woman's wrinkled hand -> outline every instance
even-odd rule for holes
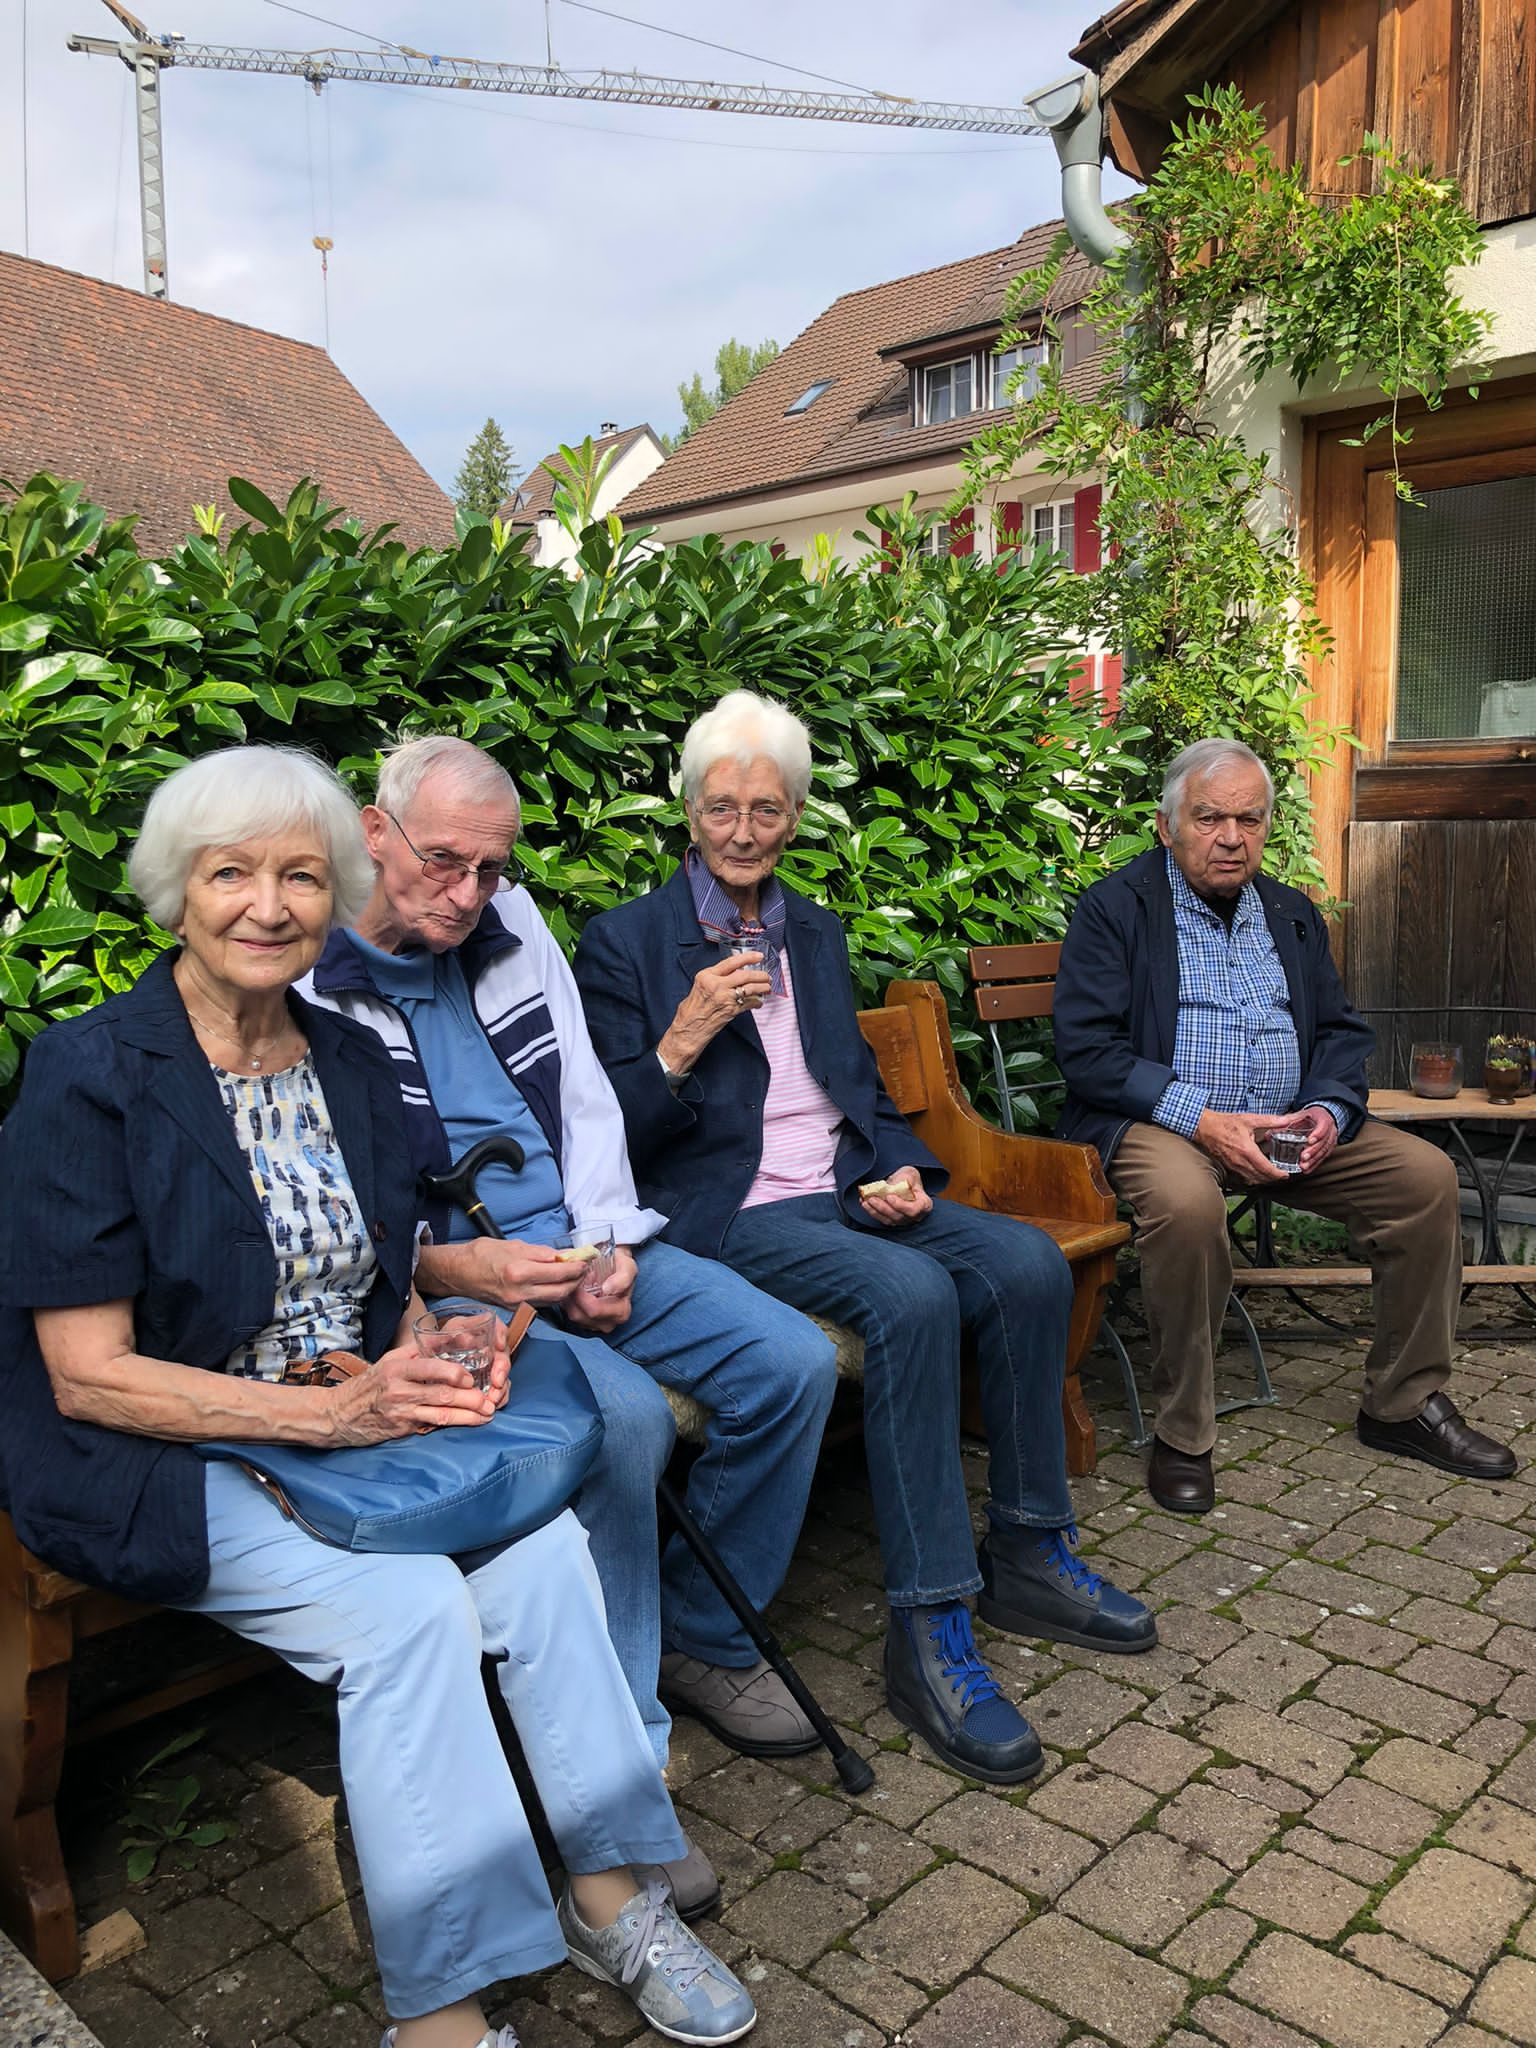
[[[665,1067],[674,1074],[687,1073],[708,1045],[731,1020],[749,1009],[757,1009],[772,989],[771,979],[762,965],[761,953],[742,953],[700,970],[657,1048]]]
[[[365,1370],[330,1390],[328,1417],[335,1447],[370,1445],[445,1426],[479,1425],[487,1420],[507,1399],[509,1366],[505,1325],[497,1318],[493,1337],[494,1353],[488,1389],[476,1390],[466,1369],[447,1360],[428,1358],[413,1347],[397,1347],[382,1355]]]

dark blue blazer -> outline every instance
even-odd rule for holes
[[[1179,990],[1179,963],[1173,904],[1164,850],[1160,845],[1091,887],[1077,905],[1064,942],[1054,1004],[1055,1057],[1068,1086],[1057,1135],[1094,1145],[1107,1164],[1130,1122],[1151,1122],[1152,1110],[1172,1079]],[[1366,1064],[1374,1045],[1373,1033],[1348,1002],[1333,961],[1324,920],[1305,894],[1260,874],[1255,883],[1283,965],[1300,1052],[1301,1082],[1293,1108],[1328,1099],[1350,1110],[1341,1138],[1352,1138],[1366,1113]]]
[[[750,1016],[734,1017],[710,1044],[674,1096],[655,1050],[700,969],[719,963],[721,949],[700,930],[689,880],[681,866],[661,888],[589,920],[572,961],[591,1035],[623,1109],[631,1161],[642,1200],[669,1215],[668,1240],[700,1255],[716,1257],[760,1164],[768,1063]],[[846,1119],[835,1168],[837,1191],[851,1222],[867,1221],[857,1199],[856,1185],[915,1164],[931,1193],[943,1190],[949,1175],[914,1135],[881,1084],[875,1059],[858,1028],[846,942],[837,917],[786,887],[786,936],[800,1035],[808,1068]]]
[[[59,1412],[36,1339],[31,1310],[132,1299],[137,1347],[143,1355],[213,1369],[272,1319],[277,1267],[250,1172],[175,986],[167,953],[127,993],[41,1034],[28,1053],[21,1096],[0,1133],[0,1486],[21,1540],[49,1563],[73,1576],[143,1599],[172,1603],[199,1593],[209,1575],[202,1458],[189,1446],[67,1419]],[[410,1296],[416,1213],[414,1181],[402,1130],[399,1088],[384,1049],[371,1032],[289,996],[305,1031],[363,1217],[375,1238],[380,1268],[364,1312],[363,1349],[370,1358],[388,1349]]]

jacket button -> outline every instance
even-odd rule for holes
[[[388,1235],[386,1224],[381,1220],[374,1222],[372,1229],[372,1236],[375,1242],[384,1242]]]

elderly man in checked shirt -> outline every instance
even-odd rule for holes
[[[1213,1508],[1214,1356],[1232,1277],[1225,1197],[1233,1191],[1285,1188],[1286,1204],[1342,1221],[1372,1273],[1377,1321],[1355,1428],[1362,1443],[1474,1479],[1507,1479],[1516,1469],[1512,1452],[1464,1422],[1446,1392],[1461,1277],[1457,1176],[1448,1158],[1428,1143],[1366,1116],[1366,1067],[1373,1036],[1344,996],[1320,915],[1306,896],[1259,873],[1273,808],[1273,783],[1259,758],[1235,740],[1207,739],[1188,747],[1169,766],[1156,824],[1161,845],[1088,890],[1075,912],[1064,945],[1054,1010],[1057,1055],[1068,1089],[1059,1135],[1096,1144],[1113,1187],[1135,1214],[1157,1412],[1147,1485],[1164,1509],[1197,1515]],[[1287,1172],[1267,1154],[1275,1132],[1302,1133],[1299,1168]]]

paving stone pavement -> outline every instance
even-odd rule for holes
[[[1161,1645],[1148,1657],[1117,1658],[979,1633],[999,1678],[1024,1704],[1048,1748],[1045,1773],[1026,1788],[980,1787],[939,1766],[886,1712],[878,1676],[884,1609],[862,1462],[856,1449],[828,1454],[775,1623],[851,1742],[876,1763],[873,1792],[850,1800],[819,1755],[776,1764],[737,1758],[692,1723],[678,1724],[671,1777],[684,1824],[717,1863],[725,1899],[704,1931],[754,1990],[762,2048],[1432,2048],[1536,2048],[1536,1333],[1517,1327],[1460,1355],[1454,1390],[1465,1412],[1516,1441],[1523,1468],[1507,1486],[1477,1487],[1363,1450],[1351,1430],[1363,1342],[1331,1337],[1273,1348],[1278,1405],[1228,1415],[1218,1447],[1218,1509],[1203,1520],[1168,1517],[1150,1503],[1109,1382],[1087,1377],[1101,1432],[1098,1473],[1074,1486],[1085,1549],[1105,1572],[1158,1607]],[[167,1734],[164,1725],[79,1754],[67,1775],[67,1847],[86,1922],[126,1906],[145,1927],[144,1949],[63,1988],[107,2048],[375,2048],[382,2016],[339,1790],[329,1699],[283,1673],[197,1708],[205,1737],[173,1766],[200,1778],[198,1815],[228,1818],[231,1837],[135,1887],[126,1884],[117,1836],[126,1776]],[[525,2048],[612,2048],[650,2037],[619,1994],[565,1968],[491,1991],[492,2018],[516,2022]],[[979,1518],[986,1459],[972,1445],[965,1463]]]

